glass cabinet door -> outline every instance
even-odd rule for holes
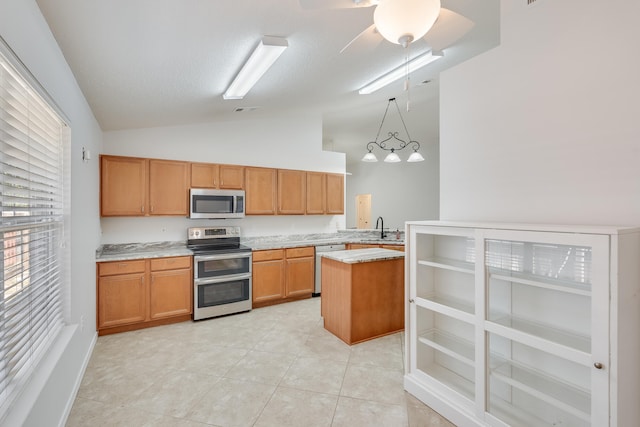
[[[514,426],[599,426],[608,424],[608,410],[604,415],[600,409],[608,400],[608,371],[594,366],[608,366],[608,263],[593,264],[595,259],[608,260],[608,236],[488,230],[484,233],[483,255],[485,300],[483,310],[486,350],[486,411],[490,416]]]

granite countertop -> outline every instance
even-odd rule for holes
[[[389,249],[379,248],[369,248],[365,249],[360,249],[337,251],[322,253],[322,257],[338,261],[343,263],[350,264],[370,262],[402,258],[405,256],[404,252]]]
[[[291,235],[281,235],[241,238],[241,244],[256,250],[262,250],[309,246],[331,245],[352,243],[369,244],[404,245],[404,233],[400,233],[400,239],[396,239],[396,232],[389,232],[386,238],[382,239],[379,231],[371,230],[341,230],[335,233],[315,233]],[[186,241],[170,241],[168,242],[110,244],[101,245],[96,251],[96,261],[100,262],[178,256],[190,256],[194,253],[186,247]]]
[[[194,253],[186,247],[186,241],[180,242],[165,242],[143,243],[117,244],[110,244],[102,245],[96,252],[96,260],[100,262],[111,261],[118,261],[138,259],[167,257],[178,256],[190,256]]]

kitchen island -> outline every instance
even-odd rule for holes
[[[325,328],[349,345],[397,332],[404,329],[404,253],[382,248],[363,249],[329,252],[322,255],[322,281],[321,312]]]

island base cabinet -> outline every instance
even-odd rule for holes
[[[98,335],[103,335],[145,328],[160,325],[185,321],[192,318],[193,300],[192,256],[185,256],[141,260],[102,262],[97,263],[97,327]]]
[[[407,310],[405,389],[458,426],[615,426],[638,425],[640,413],[637,397],[640,393],[640,346],[638,306],[640,302],[640,229],[607,227],[480,224],[423,221],[407,223]]]
[[[350,345],[404,330],[404,259],[398,259],[350,264],[322,257],[322,291],[321,311],[325,328],[349,345]]]

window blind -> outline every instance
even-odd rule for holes
[[[0,273],[3,277],[0,298],[0,416],[4,412],[34,369],[39,360],[51,345],[63,325],[62,249],[63,231],[63,150],[69,134],[65,123],[0,49],[0,239],[3,255],[0,259]]]

